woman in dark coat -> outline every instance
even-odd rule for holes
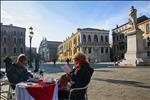
[[[17,62],[15,64],[9,63],[11,64],[7,64],[6,68],[7,66],[7,71],[6,71],[9,82],[12,84],[12,88],[15,89],[15,85],[18,83],[25,81],[26,81],[30,78],[34,76],[26,70],[28,69],[25,68],[25,66],[27,63],[27,59],[25,55],[24,54],[20,54],[17,59]]]
[[[75,53],[74,60],[74,67],[72,71],[68,74],[64,75],[66,76],[66,80],[70,80],[69,81],[71,85],[70,89],[76,88],[80,88],[84,87],[89,83],[94,70],[93,71],[93,67],[92,69],[89,64],[86,60],[86,56],[82,53],[77,53],[76,55]],[[86,90],[81,90],[83,91],[74,91],[71,95],[71,100],[84,100],[85,98],[85,94]],[[64,100],[64,98],[68,98],[69,96],[70,91],[68,90],[63,89],[59,89],[59,94],[58,92],[59,97],[59,100]]]

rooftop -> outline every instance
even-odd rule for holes
[[[137,24],[138,24],[146,20],[150,19],[150,18],[146,17],[148,16],[143,15],[137,18]],[[128,22],[126,23],[121,25],[111,30],[114,30],[123,26],[127,24],[128,24]]]
[[[8,25],[4,25],[2,22],[1,25],[0,23],[1,27],[9,27],[16,28],[25,29],[27,29],[19,26],[15,26],[12,24]]]
[[[87,30],[100,31],[109,31],[107,30],[102,29],[90,28],[86,28],[80,29],[82,28],[77,28],[77,30]]]

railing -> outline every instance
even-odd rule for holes
[[[98,43],[93,42],[95,43],[92,42],[88,42],[84,43],[85,42],[81,43],[80,42],[79,46],[84,45],[109,45],[109,42],[101,43],[98,42]]]

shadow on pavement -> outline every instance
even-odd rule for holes
[[[111,70],[93,70],[96,72],[114,72]]]
[[[100,81],[104,81],[109,83],[118,84],[126,85],[131,86],[137,87],[146,88],[150,89],[150,86],[143,85],[143,83],[134,81],[122,80],[106,79],[96,78],[91,79],[93,80]]]

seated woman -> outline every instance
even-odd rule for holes
[[[69,81],[71,85],[70,88],[70,89],[77,88],[81,88],[87,85],[90,81],[92,75],[94,71],[93,68],[91,68],[89,64],[86,60],[86,56],[82,53],[77,53],[76,55],[75,53],[74,60],[74,67],[72,71],[68,74],[62,76],[61,79],[62,79],[66,79],[66,81]],[[86,90],[82,91],[74,91],[71,95],[71,99],[74,100],[84,100],[85,98],[85,94]],[[58,91],[59,100],[63,100],[67,98],[69,98],[69,93],[71,92],[67,89],[61,89],[61,86],[60,86],[59,93]],[[61,85],[64,86],[61,84],[61,80],[60,81],[59,85]],[[65,82],[63,83],[67,84]]]
[[[7,64],[6,63],[7,67],[6,65],[7,69],[7,73],[6,71],[9,82],[13,84],[12,87],[14,89],[15,89],[15,85],[20,82],[26,81],[30,78],[34,76],[26,70],[28,69],[25,68],[25,66],[27,63],[27,59],[25,55],[24,54],[20,54],[17,58],[17,62],[14,64]],[[8,68],[8,65],[10,66]]]

